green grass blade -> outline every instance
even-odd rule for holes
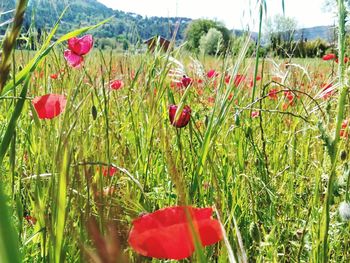
[[[3,192],[1,181],[0,182],[0,208],[1,212],[0,221],[0,258],[2,263],[14,263],[21,262],[20,257],[18,240],[17,239],[17,234],[12,223],[11,214],[9,210],[7,205],[6,198]]]
[[[67,196],[67,178],[69,170],[69,155],[67,149],[65,151],[61,169],[57,191],[57,204],[56,209],[54,233],[55,235],[54,259],[56,263],[62,262],[62,250],[64,238],[64,233],[66,216]]]
[[[9,122],[3,138],[0,145],[0,167],[1,165],[4,157],[9,147],[12,138],[16,128],[17,121],[20,116],[23,109],[24,103],[28,88],[30,76],[27,76],[26,81],[24,85],[20,95],[21,99],[20,98],[16,105],[13,113]]]

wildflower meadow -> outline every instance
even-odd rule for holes
[[[176,29],[167,50],[158,41],[153,50],[141,45],[123,52],[98,49],[94,35],[101,27],[110,23],[110,19],[62,34],[56,33],[64,21],[65,11],[34,50],[17,49],[28,1],[18,0],[12,21],[0,43],[1,50],[0,65],[0,263],[31,262],[203,262],[350,262],[350,166],[349,149],[350,131],[348,49],[346,42],[347,11],[344,0],[337,0],[336,42],[333,50],[313,58],[277,57],[259,54],[262,18],[268,10],[267,1],[257,1],[259,33],[250,55],[251,35],[247,32],[237,54],[230,50],[204,55],[196,55],[175,42]]]

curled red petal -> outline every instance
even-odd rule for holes
[[[84,60],[82,56],[80,55],[78,55],[73,52],[69,50],[67,50],[64,52],[64,56],[66,60],[69,64],[71,66],[75,68],[79,68]]]
[[[86,35],[80,38],[74,37],[68,40],[68,47],[71,51],[80,56],[85,55],[92,49],[93,45],[93,39],[92,35]]]
[[[134,250],[145,256],[157,258],[179,260],[189,257],[194,251],[194,240],[188,218],[190,215],[193,226],[198,235],[203,246],[211,245],[222,239],[222,235],[220,223],[216,220],[212,218],[212,208],[198,208],[178,206],[159,210],[153,213],[144,215],[138,218],[133,221],[133,227],[130,232],[128,241]]]
[[[178,106],[174,105],[170,105],[169,108],[169,118],[172,125],[178,128],[181,128],[186,126],[190,120],[191,116],[191,109],[190,107],[186,105],[183,109],[176,121],[175,118],[175,117]]]
[[[64,95],[52,94],[46,94],[46,95],[38,97],[36,97],[32,100],[32,104],[36,110],[37,114],[40,119],[51,119],[57,116],[65,109],[66,103],[66,98]]]

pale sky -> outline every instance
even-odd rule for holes
[[[239,29],[246,28],[249,23],[251,29],[257,31],[257,22],[251,22],[258,19],[256,6],[257,0],[167,0],[97,0],[109,7],[127,12],[131,12],[139,14],[143,16],[184,17],[188,17],[193,19],[200,18],[204,18],[215,19],[224,23],[229,28]],[[334,15],[323,10],[325,0],[285,0],[285,15],[289,17],[294,17],[298,22],[298,28],[334,24]],[[282,0],[267,0],[267,16],[272,16],[279,13],[282,14]]]

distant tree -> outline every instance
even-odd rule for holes
[[[220,51],[222,52],[226,51],[229,46],[230,40],[232,35],[230,31],[222,24],[219,22],[211,20],[203,19],[199,19],[197,20],[193,20],[188,26],[185,31],[185,39],[187,42],[187,48],[195,52],[199,52],[200,50],[200,41],[202,37],[203,36],[207,34],[211,28],[214,28],[222,34],[222,46]]]
[[[265,32],[264,34],[266,39],[270,40],[271,42],[271,38],[277,38],[284,42],[293,40],[293,37],[298,25],[296,20],[294,18],[288,17],[281,15],[276,15],[272,18],[269,18],[266,23],[265,26]]]
[[[286,17],[282,15],[276,15],[272,18],[268,19],[265,25],[264,31],[264,37],[269,44],[269,48],[275,53],[273,54],[284,57],[291,52],[293,52],[293,47],[294,35],[297,28],[297,23],[294,18]]]
[[[223,38],[222,33],[215,28],[211,28],[206,35],[203,35],[200,40],[200,46],[199,48],[201,53],[205,54],[214,55],[218,54],[222,48],[221,49],[223,42]]]

